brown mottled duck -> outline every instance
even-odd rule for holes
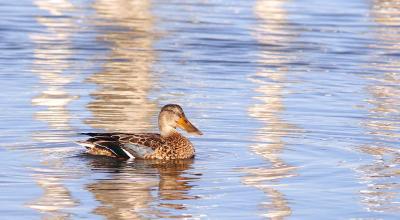
[[[154,159],[167,160],[184,159],[193,158],[195,151],[193,144],[185,137],[179,133],[176,129],[178,127],[190,133],[202,135],[202,132],[197,129],[186,117],[181,106],[174,104],[167,104],[161,110],[158,119],[160,134],[152,133],[83,133],[86,135],[91,136],[88,140],[76,142],[79,144],[86,147],[89,154],[107,156],[128,159],[132,158],[143,159]]]

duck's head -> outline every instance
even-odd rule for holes
[[[161,110],[158,119],[159,127],[161,135],[161,136],[166,137],[176,132],[176,128],[178,127],[192,134],[202,135],[202,132],[195,127],[186,117],[184,113],[182,108],[178,105],[174,104],[166,104]]]

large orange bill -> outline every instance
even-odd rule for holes
[[[184,116],[180,118],[177,123],[180,128],[188,132],[189,133],[200,135],[204,134],[198,129]]]

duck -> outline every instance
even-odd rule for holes
[[[88,154],[112,157],[123,159],[176,160],[193,158],[195,154],[195,150],[194,146],[189,139],[185,137],[177,131],[177,127],[183,130],[190,134],[200,135],[204,134],[192,124],[187,118],[181,106],[174,104],[167,104],[161,108],[161,110],[158,116],[158,124],[160,133],[81,133],[91,137],[84,141],[78,141],[77,143],[85,147]]]

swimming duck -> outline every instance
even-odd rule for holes
[[[179,133],[176,129],[178,127],[192,134],[202,135],[202,132],[195,127],[186,117],[181,106],[174,104],[168,104],[161,108],[158,119],[160,134],[152,133],[83,133],[91,137],[85,141],[78,141],[77,143],[87,148],[87,153],[95,155],[100,155],[127,159],[131,158],[144,159],[159,159],[163,160],[186,159],[194,157],[195,150],[193,144],[185,137]]]

